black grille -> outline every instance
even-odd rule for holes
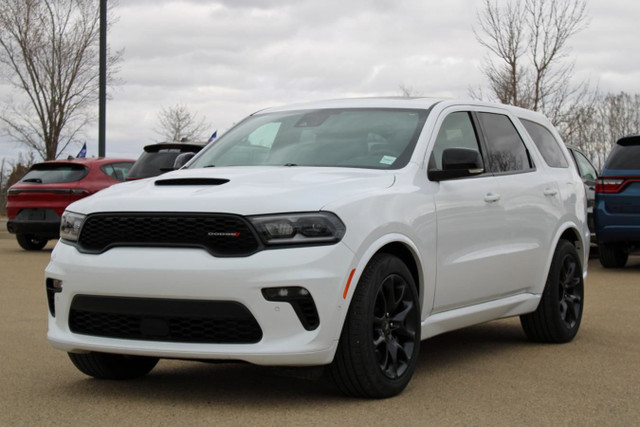
[[[69,326],[71,331],[78,334],[124,339],[192,343],[246,344],[259,342],[262,338],[262,330],[253,316],[243,304],[230,301],[210,301],[134,298],[79,295],[73,299],[69,317]]]
[[[84,252],[93,253],[100,253],[116,246],[180,246],[204,248],[214,255],[222,257],[251,255],[260,249],[260,244],[248,222],[243,217],[225,214],[173,214],[111,213],[90,215],[83,226],[78,241],[79,249]]]

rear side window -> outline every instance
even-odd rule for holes
[[[30,170],[23,176],[20,182],[27,183],[49,184],[58,183],[64,183],[77,181],[85,177],[89,169],[82,165],[76,164],[71,164],[41,163],[32,166]]]
[[[640,136],[636,137],[627,137],[617,142],[605,163],[605,168],[610,169],[618,169],[623,170],[640,169]]]
[[[598,175],[596,170],[588,159],[581,153],[577,151],[572,151],[575,158],[580,174],[583,179],[589,180],[593,180],[597,179],[597,175]]]
[[[559,146],[559,143],[550,131],[545,127],[537,123],[524,119],[520,119],[522,123],[534,142],[541,154],[544,160],[550,167],[559,168],[565,168],[569,166],[564,155]]]
[[[498,173],[510,173],[526,171],[532,168],[528,153],[524,143],[510,119],[505,115],[490,113],[478,113],[478,117],[487,138],[488,161],[492,171]]]

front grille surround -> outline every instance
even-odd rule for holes
[[[242,257],[249,256],[261,250],[263,246],[252,225],[243,216],[220,213],[116,213],[91,214],[87,217],[80,232],[76,247],[83,253],[100,254],[114,247],[132,246],[141,247],[192,247],[205,249],[215,257]]]

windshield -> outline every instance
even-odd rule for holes
[[[407,164],[427,116],[427,110],[390,109],[323,109],[317,110],[294,111],[264,114],[249,117],[221,137],[198,156],[188,168],[234,166],[308,166],[353,167],[383,169],[398,169]]]

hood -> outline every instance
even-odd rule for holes
[[[232,167],[228,168],[213,168],[176,171],[152,178],[115,185],[96,194],[70,205],[68,209],[80,213],[127,211],[132,212],[216,212],[246,215],[288,212],[318,211],[330,202],[351,197],[357,194],[387,188],[393,185],[395,178],[393,172],[347,168],[286,167]]]

